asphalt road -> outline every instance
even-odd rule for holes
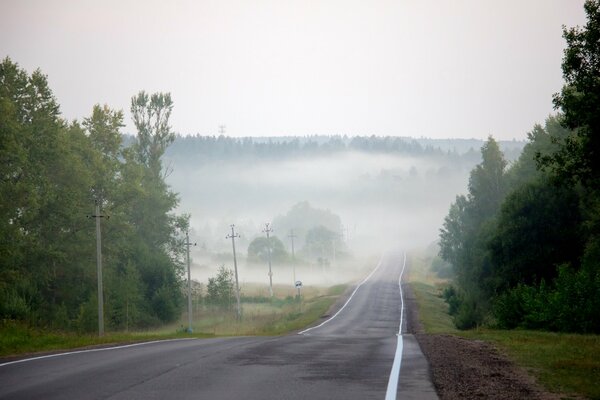
[[[415,399],[437,399],[429,377],[428,366],[414,338],[409,334],[398,335],[402,312],[399,278],[404,263],[401,253],[385,256],[367,280],[362,282],[342,309],[324,324],[301,333],[280,337],[251,337],[164,341],[123,347],[70,353],[0,365],[0,399],[345,399]],[[403,355],[394,360],[396,352]]]

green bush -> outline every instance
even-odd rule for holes
[[[600,333],[600,271],[594,268],[587,268],[577,271],[572,270],[568,265],[563,265],[558,268],[558,276],[550,286],[543,281],[538,286],[519,285],[498,296],[494,303],[493,312],[499,327],[510,329],[519,327],[529,329],[537,329],[566,332],[591,333]]]
[[[450,286],[445,287],[442,293],[443,298],[449,306],[448,313],[453,316],[457,314],[460,304],[460,300],[457,293],[456,289],[452,285],[448,285]]]
[[[25,320],[30,313],[30,309],[25,299],[18,294],[13,288],[6,288],[1,290],[0,291],[0,316],[4,319]]]

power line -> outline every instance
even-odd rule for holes
[[[232,244],[234,264],[235,275],[236,289],[237,311],[237,316],[238,320],[241,319],[241,313],[240,294],[238,278],[238,274],[236,254],[235,243],[235,237],[239,238],[242,237],[234,232],[235,225],[231,224],[231,234],[226,235],[226,239],[231,238]]]
[[[271,228],[269,223],[265,223],[265,229],[262,231],[266,233],[267,241],[268,258],[269,274],[268,272],[270,284],[269,287],[270,293],[270,297],[273,297],[272,280],[272,276],[271,255],[271,249],[270,232],[273,232],[273,229]]]

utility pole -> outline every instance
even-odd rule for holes
[[[267,241],[268,258],[269,272],[269,276],[270,284],[269,288],[270,292],[270,297],[273,297],[272,280],[272,276],[271,255],[271,248],[270,233],[274,230],[270,227],[270,223],[266,223],[265,225],[265,229],[262,231],[266,233]]]
[[[240,238],[240,235],[235,233],[234,229],[235,225],[231,224],[231,234],[226,235],[226,239],[231,238],[232,244],[234,264],[235,275],[236,289],[237,311],[237,319],[240,320],[241,318],[241,312],[240,295],[238,277],[238,273],[236,256],[235,241],[235,237]]]
[[[191,280],[190,249],[191,246],[196,246],[196,243],[191,243],[189,240],[189,233],[186,229],[186,242],[185,242],[187,258],[187,264],[188,286],[188,333],[193,333],[192,324],[192,316],[193,312],[192,307],[192,297],[191,284]]]
[[[219,125],[219,126],[218,130],[220,135],[224,135],[225,134],[226,126],[224,125]]]
[[[290,231],[290,235],[287,236],[291,239],[291,242],[292,258],[293,272],[293,277],[294,285],[296,282],[296,275],[295,266],[296,262],[295,257],[294,242],[294,238],[298,237],[294,234],[294,232],[292,228]]]
[[[332,241],[332,256],[333,260],[332,265],[334,268],[336,265],[336,240],[338,235],[336,233]]]
[[[97,283],[98,287],[97,291],[98,301],[98,328],[99,336],[104,336],[103,299],[103,289],[102,266],[101,241],[101,235],[100,218],[104,218],[105,216],[100,214],[100,205],[98,199],[95,202],[95,213],[87,218],[94,218],[96,222],[96,231],[97,257]],[[107,220],[110,216],[106,216]]]

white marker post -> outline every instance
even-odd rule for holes
[[[295,281],[295,287],[296,287],[298,291],[299,306],[299,310],[301,313],[302,307],[301,309],[302,301],[301,294],[302,282],[298,280],[299,281]]]

